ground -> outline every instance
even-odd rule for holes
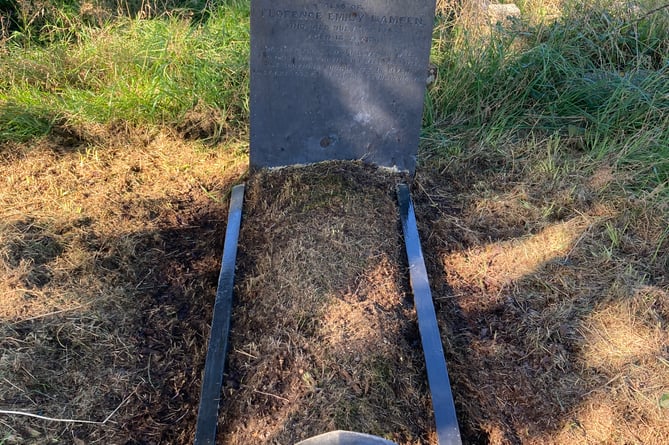
[[[622,179],[605,160],[594,165],[576,146],[545,153],[516,151],[516,157],[485,147],[472,147],[470,153],[444,161],[424,157],[414,179],[393,175],[353,162],[248,174],[244,143],[230,139],[214,147],[167,132],[117,128],[98,137],[57,134],[25,144],[6,144],[0,148],[4,184],[0,189],[0,407],[60,419],[48,421],[16,415],[0,415],[0,443],[191,444],[231,187],[242,181],[248,182],[241,234],[229,360],[219,426],[219,443],[289,443],[330,429],[345,428],[385,436],[403,444],[436,443],[393,189],[398,181],[410,181],[461,427],[466,443],[496,444],[659,443],[669,435],[669,420],[659,401],[669,390],[668,209],[649,205],[641,194],[628,192]]]

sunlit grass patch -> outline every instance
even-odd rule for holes
[[[666,348],[669,343],[669,335],[666,328],[666,303],[669,297],[665,289],[646,285],[637,288],[623,299],[616,299],[599,305],[584,322],[582,328],[584,346],[580,360],[587,369],[601,375],[601,382],[588,398],[575,412],[575,423],[561,433],[562,440],[573,441],[580,437],[587,443],[624,439],[631,436],[645,443],[658,443],[658,431],[667,431],[666,417],[660,405],[661,398],[667,391],[667,382],[669,378],[669,363],[666,359]],[[639,422],[650,425],[656,425],[656,430],[638,427]]]
[[[575,218],[576,219],[550,226],[536,234],[511,240],[503,241],[480,248],[464,252],[455,252],[443,259],[444,267],[448,272],[469,283],[478,283],[490,291],[495,290],[501,292],[504,288],[513,285],[515,281],[533,274],[551,262],[568,262],[570,253],[577,242],[589,225],[587,219]]]
[[[227,131],[243,129],[247,111],[248,6],[237,4],[233,6],[222,6],[213,12],[206,22],[196,23],[178,15],[145,20],[139,19],[121,19],[100,27],[83,27],[75,42],[59,41],[45,45],[22,45],[9,42],[0,70],[0,108],[5,116],[11,112],[10,106],[27,109],[33,121],[55,123],[60,126],[72,126],[123,121],[136,125],[178,125],[189,110],[201,103],[221,110],[212,123],[209,136],[219,136]],[[0,135],[5,139],[23,139],[44,134],[50,127],[38,124],[19,126],[20,122],[0,118]]]
[[[611,373],[624,371],[625,367],[647,360],[662,356],[664,347],[668,344],[669,338],[655,312],[654,306],[658,299],[665,299],[669,296],[664,291],[646,286],[635,291],[630,299],[606,305],[599,310],[595,310],[593,314],[583,326],[584,340],[583,361],[588,366],[596,367]],[[666,373],[669,377],[669,368]]]

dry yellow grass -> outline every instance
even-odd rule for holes
[[[496,444],[663,443],[669,434],[669,417],[658,401],[669,391],[669,294],[669,251],[666,236],[669,219],[667,208],[626,193],[622,187],[626,179],[604,163],[594,166],[564,154],[548,172],[539,148],[519,163],[499,170],[494,153],[474,152],[468,160],[451,161],[446,171],[441,165],[430,165],[418,175],[418,203],[428,258],[432,258],[432,274],[437,300],[442,304],[441,321],[461,421],[473,440]]]
[[[67,442],[116,443],[138,440],[174,442],[189,431],[164,431],[160,424],[186,416],[192,421],[195,397],[181,388],[192,387],[195,394],[201,370],[191,362],[201,363],[206,345],[202,337],[208,323],[200,311],[214,293],[225,210],[224,198],[232,182],[239,180],[245,168],[235,151],[214,150],[197,143],[187,143],[163,133],[150,134],[114,129],[102,140],[86,142],[73,137],[53,137],[25,145],[6,144],[0,150],[4,181],[0,194],[0,407],[60,418],[102,422],[113,413],[104,425],[49,422],[14,416],[0,416],[0,440],[8,444]]]
[[[202,369],[222,246],[228,190],[246,175],[244,144],[232,142],[216,149],[158,132],[153,134],[117,129],[87,129],[88,137],[57,136],[26,145],[6,144],[1,148],[0,239],[0,409],[22,410],[52,417],[102,421],[113,414],[104,425],[74,424],[0,415],[0,436],[7,444],[86,443],[191,443]],[[413,183],[414,197],[463,435],[468,443],[512,444],[661,443],[669,436],[669,422],[659,400],[669,392],[669,209],[650,194],[630,193],[625,173],[603,160],[597,162],[566,146],[558,157],[545,146],[515,146],[513,163],[487,147],[472,147],[467,156],[422,164]],[[338,427],[384,435],[402,444],[435,443],[428,394],[408,286],[392,185],[398,180],[356,163],[337,163],[251,175],[243,225],[229,369],[220,420],[222,443],[286,443]]]

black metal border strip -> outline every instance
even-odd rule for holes
[[[215,445],[218,419],[218,414],[225,363],[227,353],[231,316],[235,266],[245,187],[243,183],[232,188],[221,269],[219,277],[204,373],[201,390],[201,396],[198,414],[196,431],[194,445]]]
[[[414,301],[425,360],[429,385],[431,393],[438,440],[440,445],[458,445],[462,443],[445,359],[430,287],[419,237],[413,204],[411,200],[409,189],[406,184],[400,184],[397,189],[401,220],[409,266],[411,287],[414,295]]]

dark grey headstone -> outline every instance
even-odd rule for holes
[[[435,0],[357,0],[351,1],[251,0],[251,167],[256,168],[312,163],[328,160],[361,160],[378,165],[413,172],[418,144],[434,17]]]

